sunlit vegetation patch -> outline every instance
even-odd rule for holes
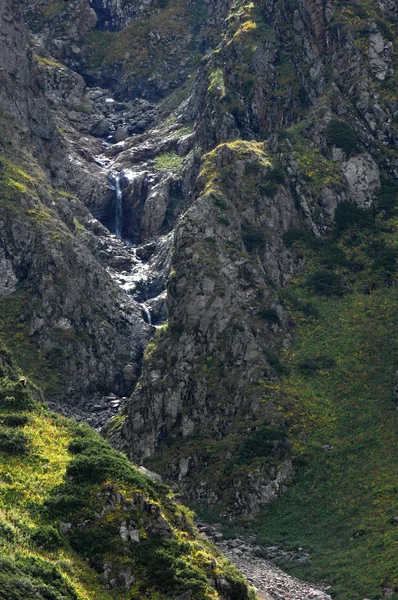
[[[223,578],[227,583],[231,598],[238,600],[250,596],[244,579],[233,566],[214,549],[211,544],[197,535],[190,511],[174,502],[172,492],[164,485],[146,478],[130,461],[89,428],[48,412],[40,402],[40,392],[12,365],[10,353],[1,345],[0,355],[0,598],[7,600],[124,600],[145,597],[150,600],[171,599],[186,591],[195,600],[218,600],[219,594],[209,583],[210,578]],[[116,587],[107,586],[103,576],[105,563],[117,571],[129,565],[134,573],[134,583],[129,590],[118,581]],[[120,528],[126,520],[126,507],[133,506],[137,502],[136,517],[141,539],[137,544],[128,543],[120,536]],[[151,521],[157,514],[168,528],[167,538],[151,528]],[[103,509],[110,490],[119,498],[110,510]],[[65,530],[59,524],[68,525]]]

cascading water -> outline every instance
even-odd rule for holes
[[[123,192],[121,186],[121,182],[123,175],[123,171],[117,172],[113,171],[109,173],[109,180],[111,185],[115,192],[115,233],[117,237],[121,237],[122,233],[123,221]]]
[[[108,254],[110,262],[107,268],[113,279],[117,281],[121,289],[129,296],[133,297],[136,302],[141,305],[141,312],[143,320],[150,326],[156,327],[167,320],[167,310],[165,286],[171,263],[172,234],[158,237],[150,243],[143,244],[144,251],[138,252],[138,248],[126,237],[122,238],[123,231],[127,233],[129,224],[125,222],[127,217],[131,219],[131,214],[123,212],[123,203],[124,197],[123,188],[126,182],[131,182],[134,175],[130,170],[117,171],[109,169],[111,165],[102,155],[97,158],[97,163],[108,170],[108,181],[110,189],[114,192],[113,214],[111,220],[111,229],[116,236],[107,237]]]
[[[151,325],[152,325],[152,320],[151,313],[148,307],[144,304],[142,304],[142,308],[145,315],[145,319],[148,324]]]

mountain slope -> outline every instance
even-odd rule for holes
[[[129,463],[125,457],[111,449],[100,437],[84,427],[49,412],[37,401],[38,393],[13,367],[9,353],[1,347],[0,395],[1,420],[0,435],[1,469],[0,504],[0,597],[9,600],[24,598],[45,598],[82,600],[92,598],[132,598],[136,597],[167,598],[184,593],[197,598],[248,598],[247,586],[242,576],[206,541],[197,534],[188,510],[176,504],[169,489],[162,484],[152,481]]]
[[[18,363],[42,377],[49,400],[56,391],[59,405],[70,396],[81,406],[90,394],[132,394],[124,409],[105,429],[112,443],[177,485],[187,501],[207,515],[231,521],[243,517],[268,543],[309,546],[311,564],[293,567],[308,577],[329,579],[338,598],[373,597],[396,592],[394,479],[396,474],[394,414],[396,237],[397,193],[397,6],[389,0],[289,0],[245,2],[140,2],[23,0],[24,15],[33,33],[34,58],[20,50],[26,32],[21,23],[11,32],[25,75],[18,89],[25,131],[19,132],[24,156],[16,155],[18,125],[3,124],[11,130],[11,148],[4,136],[5,209],[4,240],[16,222],[25,233],[41,228],[21,260],[12,238],[4,250],[3,337],[12,341]],[[11,114],[15,64],[10,61],[4,105]],[[15,214],[15,197],[26,210],[23,219]],[[32,90],[25,107],[21,89]],[[43,273],[45,279],[38,293],[34,286]],[[28,307],[21,321],[18,301]]]

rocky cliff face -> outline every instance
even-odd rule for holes
[[[140,355],[151,330],[154,335],[146,350],[142,377],[125,411],[125,425],[110,428],[112,439],[138,461],[145,460],[177,484],[194,504],[222,505],[228,514],[251,514],[282,491],[292,471],[287,408],[270,392],[281,373],[280,354],[289,345],[293,330],[286,289],[308,265],[308,258],[291,243],[302,230],[320,240],[333,232],[336,207],[350,205],[360,211],[372,210],[384,180],[397,178],[397,122],[395,31],[397,15],[395,3],[296,0],[244,2],[115,2],[76,0],[65,5],[48,0],[24,1],[25,18],[34,34],[43,95],[48,98],[66,161],[53,160],[52,183],[79,197],[60,201],[58,212],[74,238],[66,243],[84,248],[85,263],[69,273],[83,284],[76,296],[67,292],[68,308],[49,321],[68,341],[66,380],[79,378],[78,391],[88,389],[126,393],[140,374]],[[49,342],[40,332],[43,315],[34,313],[30,317],[32,338],[42,351]],[[265,462],[244,460],[248,445],[265,444],[270,454]],[[75,308],[85,289],[100,302],[77,317]],[[87,332],[91,342],[70,340],[72,330]],[[19,277],[4,262],[9,290]],[[92,280],[108,282],[98,294]],[[101,330],[94,316],[111,326]],[[103,226],[123,239],[113,239]],[[52,279],[48,290],[58,289]]]
[[[44,93],[47,85],[39,62],[48,60],[34,57],[26,43],[27,33],[23,25],[19,6],[4,1],[1,6],[3,71],[2,100],[1,216],[0,224],[2,284],[1,294],[2,336],[12,347],[17,358],[30,374],[40,364],[41,370],[39,378],[49,394],[75,401],[98,390],[128,392],[136,375],[123,375],[124,366],[139,361],[148,336],[148,329],[141,317],[141,309],[123,294],[94,256],[98,240],[97,225],[82,202],[68,191],[51,187],[51,179],[65,183],[73,169],[76,186],[87,176],[80,164],[73,166],[68,156],[68,149],[60,134]],[[60,77],[69,78],[66,69],[60,69],[58,81],[52,80],[52,90],[68,85]],[[70,75],[68,84],[80,83],[78,76]],[[79,92],[83,95],[85,85],[81,83]],[[70,94],[67,101],[74,101]]]
[[[304,379],[310,373],[328,374],[339,361],[323,353],[326,342],[319,343],[317,354],[295,363],[290,344],[321,310],[334,314],[335,302],[351,293],[366,296],[392,287],[396,278],[396,193],[398,130],[396,32],[398,16],[396,3],[389,0],[260,0],[250,3],[226,0],[115,1],[111,0],[0,0],[2,35],[0,174],[0,337],[11,347],[17,363],[43,386],[46,399],[98,427],[134,461],[145,464],[176,484],[189,502],[229,519],[241,516],[251,518],[287,489],[311,432],[324,425],[325,398]],[[123,536],[134,542],[135,529],[125,520]],[[330,296],[330,308],[314,306]],[[319,450],[334,449],[326,439]]]
[[[288,343],[291,329],[282,290],[303,268],[302,257],[285,246],[290,231],[305,227],[318,237],[331,232],[336,207],[347,202],[365,210],[372,207],[380,186],[380,168],[393,177],[397,165],[394,151],[396,100],[388,91],[395,78],[391,26],[395,23],[381,20],[375,12],[352,10],[343,4],[298,2],[266,3],[232,7],[220,46],[203,61],[183,117],[196,120],[195,134],[202,148],[209,150],[202,157],[194,202],[177,225],[171,277],[168,284],[169,328],[158,333],[155,349],[148,353],[140,386],[129,405],[123,434],[134,460],[154,456],[148,464],[177,481],[192,502],[213,505],[226,502],[231,512],[249,514],[279,493],[291,471],[284,413],[267,390],[279,370],[277,356]],[[260,430],[267,431],[275,451],[267,466],[242,468],[232,464],[227,470],[224,465],[245,446],[247,437],[257,439]],[[387,19],[392,17],[387,6],[382,5]],[[374,39],[380,38],[376,60]]]

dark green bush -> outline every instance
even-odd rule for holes
[[[381,179],[382,184],[376,199],[376,205],[377,209],[382,211],[388,216],[392,216],[397,213],[398,205],[398,184],[394,180],[383,177]]]
[[[307,286],[320,296],[342,296],[344,293],[344,288],[342,280],[338,274],[325,270],[320,270],[307,277],[306,282]]]
[[[278,185],[275,183],[270,181],[266,183],[260,183],[258,186],[260,193],[268,197],[273,198],[276,194],[278,190]]]
[[[53,517],[64,518],[81,513],[87,506],[87,498],[79,492],[81,491],[76,489],[76,495],[71,492],[67,493],[60,489],[47,499],[43,507],[43,511]]]
[[[173,539],[154,539],[145,541],[139,544],[135,550],[134,557],[140,569],[142,569],[147,585],[153,587],[162,593],[167,595],[178,594],[191,590],[193,593],[193,598],[202,598],[205,592],[207,581],[205,576],[197,567],[189,565],[185,560],[185,556],[189,550],[189,545]]]
[[[314,250],[318,251],[319,257],[319,261],[325,268],[332,269],[337,266],[346,266],[349,264],[345,253],[343,249],[339,247],[337,243],[333,240],[329,239],[317,239],[314,245]]]
[[[335,213],[335,232],[338,234],[350,228],[356,228],[360,230],[369,229],[373,229],[375,224],[374,222],[374,218],[370,210],[365,210],[352,203],[346,202],[342,202],[337,207]]]
[[[11,541],[14,540],[15,536],[15,532],[14,528],[5,521],[1,520],[0,521],[0,539]]]
[[[397,259],[397,253],[395,249],[388,247],[384,247],[379,253],[375,259],[372,266],[373,271],[379,274],[383,277],[391,277],[395,271]]]
[[[222,198],[221,198],[214,193],[211,194],[211,195],[213,199],[216,206],[222,210],[226,210],[227,209],[227,205],[226,201]]]
[[[83,483],[87,482],[96,483],[100,483],[112,477],[124,476],[128,476],[130,466],[127,458],[118,455],[111,449],[99,447],[97,453],[96,451],[85,454],[80,454],[69,463],[66,473],[68,477],[72,477],[77,482]]]
[[[358,142],[356,134],[350,125],[340,120],[331,120],[327,128],[326,137],[328,143],[339,147],[349,155],[358,149]]]
[[[72,477],[75,482],[86,483],[100,483],[108,479],[113,478],[119,481],[128,481],[136,484],[146,490],[160,489],[161,485],[149,480],[134,467],[125,455],[115,450],[104,440],[97,434],[91,430],[86,426],[82,426],[77,429],[75,437],[71,442],[69,446],[69,450],[76,455],[68,465],[66,472],[67,477]]]
[[[55,565],[36,557],[22,557],[11,558],[0,554],[0,600],[78,600],[78,596],[66,579],[64,578]]]
[[[24,381],[13,381],[7,380],[0,383],[0,409],[22,410],[31,410],[36,406],[36,402],[32,398],[31,394]]]
[[[279,323],[279,317],[275,309],[269,308],[263,308],[258,311],[258,316],[262,319],[269,322],[275,323]]]
[[[305,316],[317,318],[320,316],[319,311],[312,301],[305,300],[301,299],[293,289],[286,288],[280,291],[280,297],[288,307],[291,306],[295,309],[303,313]]]
[[[28,448],[28,439],[24,433],[20,431],[15,431],[11,429],[0,429],[0,451],[10,455],[20,455],[25,454]]]
[[[286,374],[289,370],[280,360],[277,354],[271,350],[266,350],[265,352],[265,356],[269,364],[274,370],[276,373],[282,375],[282,374]]]
[[[321,370],[327,370],[332,369],[336,366],[336,362],[334,358],[329,356],[323,355],[308,357],[299,363],[298,367],[301,372],[309,374],[316,371]]]
[[[394,35],[391,29],[387,23],[378,17],[375,21],[380,32],[382,33],[383,37],[389,41],[394,41]]]
[[[245,164],[245,174],[249,176],[252,175],[257,175],[261,172],[261,167],[259,163],[257,162],[253,162]]]
[[[117,549],[120,549],[119,555],[123,553],[123,543],[120,537],[118,528],[115,523],[103,523],[99,526],[94,526],[82,529],[72,529],[69,535],[69,538],[72,548],[82,556],[90,559],[90,562],[93,567],[99,569],[103,566],[103,556],[111,551],[117,553]]]
[[[60,534],[54,527],[47,525],[43,525],[33,533],[32,537],[32,541],[39,547],[46,550],[55,550],[61,546],[63,542]]]
[[[267,172],[267,177],[270,182],[277,184],[282,184],[285,182],[286,176],[285,172],[279,167],[274,167]]]
[[[11,414],[0,417],[0,425],[10,427],[23,427],[28,423],[30,419],[28,415],[20,414]]]
[[[250,464],[254,459],[259,458],[267,459],[272,458],[280,458],[286,447],[286,433],[279,427],[271,425],[263,425],[251,434],[237,449],[233,458],[225,464],[226,470],[229,471],[238,466]]]
[[[258,248],[262,247],[265,241],[265,234],[263,231],[247,227],[242,227],[242,238],[245,246],[248,251],[252,252]]]
[[[299,228],[293,228],[284,233],[283,238],[285,245],[289,248],[293,246],[297,243],[302,244],[305,246],[312,247],[315,239],[314,235],[309,231],[305,229]]]

